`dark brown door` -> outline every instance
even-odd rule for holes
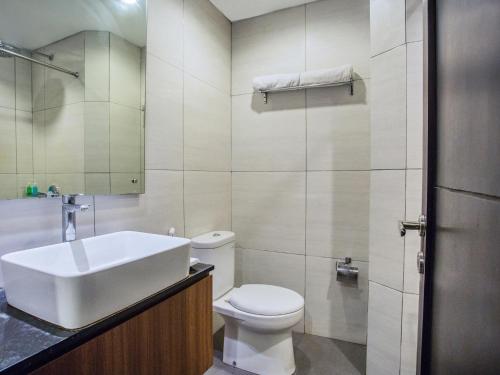
[[[427,159],[425,164],[424,209],[428,219],[427,235],[423,244],[425,259],[425,272],[422,278],[421,289],[419,353],[419,374],[465,374],[500,375],[500,0],[425,0],[424,70],[426,83],[424,104]]]

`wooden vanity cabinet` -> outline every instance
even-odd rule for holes
[[[213,358],[212,325],[212,276],[208,275],[194,284],[134,317],[96,337],[36,370],[31,374],[42,375],[156,375],[162,374],[175,375],[201,375],[212,366]]]

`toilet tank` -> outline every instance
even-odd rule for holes
[[[234,287],[235,261],[235,233],[228,231],[214,231],[192,238],[191,243],[192,251],[190,255],[197,258],[203,263],[211,264],[215,266],[213,273],[213,300],[218,299]]]

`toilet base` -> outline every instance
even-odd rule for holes
[[[224,316],[225,324],[223,362],[229,365],[258,374],[265,375],[292,375],[295,371],[295,365],[292,338],[292,328],[282,330],[269,332],[257,330],[245,326],[243,322],[231,317]]]

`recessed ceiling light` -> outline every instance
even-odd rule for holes
[[[137,0],[121,0],[121,2],[128,5],[132,5],[137,3]]]

